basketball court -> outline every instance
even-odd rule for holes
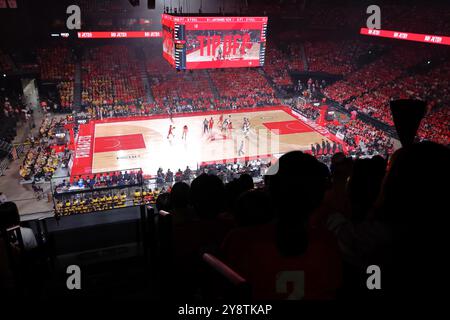
[[[160,115],[99,120],[80,125],[71,175],[78,175],[136,168],[142,168],[145,175],[155,175],[159,167],[172,170],[185,169],[188,165],[192,170],[205,163],[232,162],[239,160],[274,157],[292,150],[310,150],[311,143],[321,143],[322,139],[331,140],[332,136],[324,129],[316,126],[300,116],[287,107],[272,107],[221,111],[199,112],[175,115],[172,120],[166,115]],[[225,119],[231,119],[233,129],[222,131],[218,124],[220,115]],[[205,134],[203,124],[205,118],[209,121],[212,116],[214,123],[213,129]],[[247,136],[242,129],[245,116],[249,119],[251,126]],[[182,138],[184,125],[189,126],[186,139]],[[170,124],[173,128],[173,136],[168,137]]]

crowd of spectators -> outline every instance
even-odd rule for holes
[[[317,120],[320,115],[320,112],[318,108],[314,106],[299,99],[295,99],[290,102],[290,106],[307,118],[313,120]]]
[[[173,173],[169,168],[166,173],[161,167],[157,172],[155,177],[156,181],[156,186],[163,190],[170,190],[173,184],[177,182],[185,182],[189,183],[201,174],[208,174],[218,176],[223,183],[229,182],[239,178],[241,175],[246,174],[256,181],[260,181],[270,165],[270,161],[267,159],[257,159],[239,163],[238,162],[232,163],[201,164],[197,169],[192,169],[187,166],[184,171],[180,169]]]
[[[324,92],[328,97],[342,104],[348,103],[351,98],[355,98],[360,96],[367,92],[370,92],[384,84],[391,82],[402,75],[408,68],[417,64],[425,58],[429,52],[424,48],[414,48],[407,46],[397,46],[377,59],[354,72],[347,75],[343,80],[336,82],[332,85],[326,88]]]
[[[60,98],[61,107],[66,110],[70,110],[73,105],[73,92],[75,72],[75,65],[73,53],[69,47],[57,46],[48,46],[50,47],[40,48],[37,53],[37,59],[39,66],[41,80],[50,81],[55,81],[56,83]]]
[[[29,140],[30,146],[19,169],[19,174],[24,181],[30,181],[35,182],[44,181],[49,181],[58,167],[62,160],[62,156],[57,154],[55,150],[51,146],[56,144],[56,128],[64,121],[63,119],[59,120],[51,117],[45,117],[41,124],[37,138],[32,135]]]
[[[144,85],[139,73],[138,61],[135,55],[134,48],[125,46],[102,46],[87,49],[84,53],[82,64],[82,81],[83,85],[82,98],[82,103],[84,106],[121,105],[126,105],[135,104],[143,101],[145,94]]]
[[[309,71],[316,72],[324,72],[336,75],[346,75],[356,70],[358,58],[363,54],[369,51],[372,45],[370,42],[364,42],[353,40],[330,41],[306,41],[304,45]]]
[[[347,144],[349,154],[359,157],[371,156],[376,155],[380,155],[386,158],[394,151],[393,147],[394,147],[391,137],[385,132],[361,120],[355,119],[356,120],[351,120],[344,124],[337,125],[333,123],[329,123],[327,126],[331,131],[342,134],[344,142]]]
[[[43,80],[74,80],[75,72],[75,63],[73,62],[73,58],[71,49],[67,47],[55,46],[42,48],[38,50],[38,61],[40,69],[40,75]]]
[[[95,190],[105,188],[129,186],[142,185],[143,181],[143,174],[141,170],[126,170],[128,171],[109,172],[93,174],[93,175],[76,176],[71,180],[63,180],[55,186],[55,193],[62,193],[71,191],[90,190]]]
[[[16,128],[17,122],[24,118],[24,113],[21,111],[24,107],[21,102],[16,100],[12,100],[8,97],[1,95],[0,98],[0,120],[2,124],[0,127],[0,139],[5,142],[10,143],[13,141],[16,135]]]
[[[152,80],[152,92],[156,105],[163,108],[171,108],[175,111],[182,111],[183,108],[190,108],[204,110],[211,107],[211,101],[214,97],[209,81],[208,76],[205,71],[184,72],[180,72],[173,75],[173,70],[163,77],[154,77]]]
[[[125,188],[103,191],[96,191],[91,194],[81,193],[70,195],[66,195],[62,198],[58,198],[55,202],[55,212],[57,216],[63,216],[101,211],[140,205],[142,204],[153,205],[157,202],[160,191],[156,187],[154,190],[146,188],[139,188],[135,189],[123,189]]]
[[[418,136],[420,140],[424,140],[433,141],[447,146],[450,145],[450,135],[449,131],[450,125],[450,109],[447,105],[447,107],[443,107],[437,110],[433,110],[428,113],[422,121],[418,131]]]
[[[278,169],[275,175],[265,177],[266,183],[263,188],[255,188],[249,175],[245,174],[225,184],[217,176],[210,174],[201,174],[189,184],[177,181],[167,196],[167,202],[160,204],[159,210],[169,211],[172,216],[171,225],[174,238],[173,265],[183,264],[183,270],[175,274],[170,291],[184,297],[197,293],[193,283],[198,270],[193,264],[198,251],[213,253],[251,284],[251,298],[256,299],[286,299],[289,293],[278,290],[283,270],[303,270],[300,275],[288,274],[286,281],[293,281],[294,288],[301,283],[304,290],[296,299],[367,298],[380,293],[366,289],[367,266],[375,264],[387,273],[383,297],[394,297],[398,294],[411,295],[413,286],[428,287],[434,285],[427,280],[408,285],[410,273],[404,274],[404,263],[418,260],[415,249],[407,250],[404,255],[391,255],[391,250],[410,247],[411,242],[418,242],[417,235],[423,228],[422,214],[430,203],[436,208],[444,202],[445,194],[437,181],[450,156],[447,148],[431,143],[422,143],[402,148],[389,165],[381,156],[353,160],[340,152],[331,157],[331,171],[313,157],[298,151],[287,153],[280,158]],[[400,244],[394,242],[399,231],[402,235]],[[438,238],[433,236],[425,240],[431,244]],[[421,267],[432,269],[428,262],[422,262]],[[302,280],[298,285],[295,281],[297,275]],[[435,231],[429,229],[427,236]]]
[[[228,104],[229,102],[238,107],[249,107],[265,105],[273,105],[278,103],[274,90],[263,75],[253,68],[241,68],[237,69],[230,69],[212,70],[209,72],[213,83],[217,89],[221,98],[219,105]]]
[[[355,72],[350,74],[341,81],[336,82],[322,91],[329,98],[343,105],[350,111],[356,110],[393,127],[393,122],[389,105],[391,100],[412,98],[427,101],[429,111],[423,122],[418,134],[424,140],[428,134],[429,139],[446,144],[450,141],[448,131],[445,127],[447,122],[445,108],[450,100],[448,88],[449,83],[447,75],[449,68],[449,64],[432,50],[421,47],[412,50],[406,48],[396,48],[380,58]],[[432,123],[439,128],[434,134],[429,130]],[[416,70],[422,64],[430,65],[424,70]],[[443,107],[445,111],[434,112]]]
[[[265,64],[263,68],[266,74],[270,77],[273,82],[275,86],[282,87],[289,87],[293,86],[292,78],[289,74],[290,69],[291,71],[291,66],[285,54],[273,44],[268,44],[266,51]]]
[[[57,86],[59,92],[60,98],[60,103],[61,107],[67,110],[69,110],[72,108],[73,104],[74,85],[72,81],[61,81]]]

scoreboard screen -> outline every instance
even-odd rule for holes
[[[173,21],[167,20],[169,19],[164,19],[165,14],[164,16],[163,14],[162,25],[163,48],[163,57],[173,66],[175,66],[175,57],[174,36],[174,26]]]
[[[163,57],[178,69],[224,68],[233,67],[256,67],[264,65],[266,41],[267,17],[183,17],[163,14],[162,20],[163,30]],[[173,47],[173,57],[171,54]]]

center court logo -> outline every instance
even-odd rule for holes
[[[122,160],[137,159],[141,157],[140,155],[127,155],[123,156],[120,156],[116,157],[116,160]]]

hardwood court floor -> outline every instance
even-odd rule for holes
[[[154,175],[160,166],[165,170],[169,168],[174,171],[179,168],[183,170],[188,166],[194,170],[198,164],[225,161],[232,161],[237,158],[252,158],[277,155],[293,150],[309,150],[311,143],[321,142],[325,137],[301,121],[285,107],[265,109],[260,108],[241,111],[223,112],[224,119],[230,116],[233,126],[233,130],[225,134],[218,128],[219,112],[178,116],[173,118],[173,122],[167,118],[153,118],[136,120],[132,118],[127,118],[123,120],[103,123],[95,123],[94,137],[93,142],[92,169],[93,173],[134,168],[142,168],[145,174]],[[212,117],[214,121],[214,127],[211,133],[203,134],[203,121]],[[248,138],[243,135],[242,127],[244,117],[250,118],[251,128]],[[189,129],[186,140],[182,139],[183,125],[187,125]],[[170,123],[174,126],[174,137],[167,138]],[[238,153],[242,143],[244,153]]]

